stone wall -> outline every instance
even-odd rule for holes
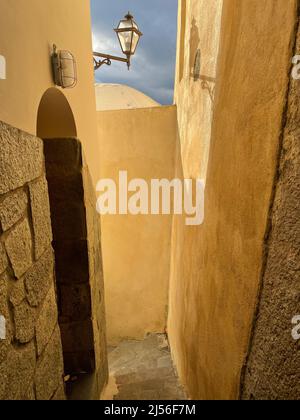
[[[300,104],[299,82],[291,78],[286,123],[284,130],[280,161],[275,187],[275,197],[270,217],[270,225],[267,240],[265,244],[265,261],[262,279],[262,288],[258,310],[256,316],[248,361],[243,384],[242,399],[300,399],[300,368],[299,343],[292,338],[292,320],[295,316],[300,314],[300,128]],[[295,54],[300,52],[300,31],[299,29]]]
[[[63,362],[61,341],[58,320],[54,272],[54,257],[51,245],[52,237],[47,183],[45,178],[43,144],[41,140],[0,121],[0,289],[0,314],[6,318],[6,338],[0,341],[0,399],[14,399],[44,400],[65,398],[63,379]]]
[[[65,372],[71,374],[85,373],[94,375],[92,389],[87,393],[87,397],[93,399],[98,398],[107,378],[106,328],[105,324],[104,291],[101,248],[100,218],[96,211],[96,196],[87,166],[83,158],[81,144],[77,139],[70,138],[64,139],[44,139],[44,147],[47,177],[49,189],[53,235],[53,245],[55,252],[57,285],[59,301],[59,321],[62,337],[65,368]]]

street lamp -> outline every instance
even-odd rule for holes
[[[141,36],[144,35],[140,31],[138,26],[134,20],[133,16],[129,13],[119,22],[118,28],[114,29],[118,37],[123,54],[126,55],[127,58],[118,57],[106,54],[95,52],[93,53],[95,66],[94,67],[95,71],[99,68],[104,64],[111,65],[111,60],[126,62],[129,70],[131,62],[131,58],[135,53],[137,46]],[[98,60],[94,57],[99,57],[104,60]]]

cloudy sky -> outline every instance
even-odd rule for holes
[[[136,53],[132,60],[130,72],[128,72],[126,63],[112,62],[111,67],[105,66],[96,71],[96,81],[103,83],[117,83],[129,85],[147,94],[161,104],[171,104],[173,100],[176,46],[177,16],[177,0],[91,0],[93,28],[93,47],[95,51],[126,57],[121,52],[117,36],[113,30],[118,24],[121,18],[129,11],[133,14],[135,19],[144,35],[141,40]]]

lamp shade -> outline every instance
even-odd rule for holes
[[[123,53],[129,58],[135,53],[139,40],[142,35],[132,15],[128,12],[124,19],[119,22],[118,28],[114,30],[117,34],[121,47]]]

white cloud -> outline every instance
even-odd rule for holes
[[[104,33],[102,33],[99,31],[95,32],[95,30],[92,34],[93,50],[97,52],[101,52],[105,53],[110,54],[118,49],[120,49],[119,44],[117,37],[113,38]]]

